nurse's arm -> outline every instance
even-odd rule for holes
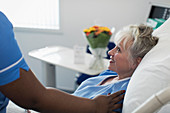
[[[26,109],[32,109],[40,112],[44,112],[51,113],[49,112],[56,113],[100,113],[98,112],[104,113],[108,111],[110,111],[116,107],[111,105],[121,100],[124,96],[118,96],[124,92],[119,92],[110,96],[100,96],[93,100],[77,97],[68,94],[58,90],[54,89],[48,89],[43,86],[37,79],[30,69],[28,72],[22,69],[20,69],[20,78],[6,85],[2,86],[0,86],[0,91],[11,100],[18,105]]]

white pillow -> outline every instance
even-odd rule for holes
[[[160,38],[158,44],[147,54],[145,56],[140,64],[137,68],[132,76],[132,77],[128,86],[123,105],[123,113],[130,113],[134,110],[139,106],[151,96],[166,87],[170,86],[170,17],[165,23],[153,32],[153,35],[158,37]]]

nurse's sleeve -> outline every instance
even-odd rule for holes
[[[13,81],[14,81],[20,77],[20,68],[21,68],[27,71],[29,70],[29,68],[25,61],[16,41],[13,30],[13,27],[11,23],[7,18],[1,11],[0,14],[0,86],[3,85],[7,84]]]

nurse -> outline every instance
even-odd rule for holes
[[[40,83],[26,63],[22,54],[15,39],[15,38],[12,25],[5,15],[1,12],[0,13],[0,113],[6,113],[6,109],[9,99],[21,107],[25,108],[26,109],[31,109],[39,112],[54,113],[109,113],[113,110],[120,107],[120,105],[118,104],[114,104],[116,103],[121,100],[122,100],[124,91],[120,91],[109,96],[100,96],[96,97],[93,99],[88,99],[74,96],[58,90],[56,89],[48,89],[46,88]]]

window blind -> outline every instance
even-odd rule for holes
[[[59,0],[0,0],[0,10],[7,15],[9,19],[13,24],[14,27],[29,28],[47,29],[54,29],[58,30],[60,29],[59,12]]]

